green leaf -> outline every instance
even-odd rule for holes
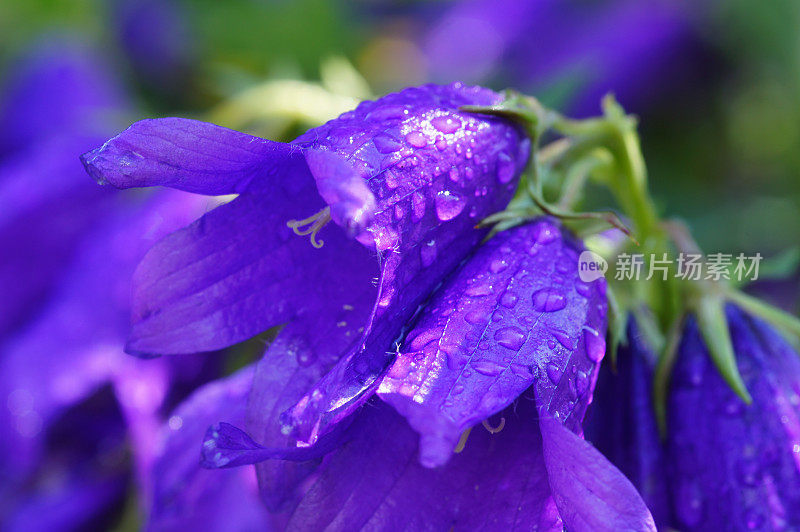
[[[718,294],[705,294],[699,298],[697,306],[697,315],[698,325],[708,348],[712,359],[723,377],[737,395],[738,395],[748,404],[752,403],[752,399],[739,373],[724,309],[725,300]]]

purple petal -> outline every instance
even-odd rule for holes
[[[109,195],[88,181],[75,155],[97,140],[93,137],[74,135],[54,137],[37,143],[5,159],[0,167],[0,246],[4,250],[0,257],[0,288],[3,294],[3,303],[0,307],[0,338],[30,317],[30,313],[45,299],[67,267],[80,241],[96,222],[97,218],[108,214],[113,205]]]
[[[270,517],[258,500],[256,484],[252,469],[208,470],[201,467],[198,458],[198,450],[207,427],[222,418],[238,424],[243,421],[248,392],[252,381],[253,368],[246,368],[227,378],[213,382],[199,389],[172,414],[163,430],[163,446],[155,465],[154,501],[147,526],[148,530],[206,529],[213,530],[271,530]]]
[[[668,408],[668,451],[676,526],[686,530],[715,529],[734,523],[757,529],[800,528],[800,452],[800,357],[772,327],[746,315],[738,308],[728,307],[727,314],[739,370],[754,402],[746,406],[724,381],[710,359],[697,327],[693,321],[687,324],[672,379],[672,386]]]
[[[578,532],[594,532],[627,530],[644,531],[657,531],[653,519],[643,500],[629,480],[598,451],[551,416],[544,413],[538,422],[541,428],[545,461],[550,485],[566,529]]]
[[[0,100],[0,157],[54,135],[102,132],[110,114],[124,110],[127,106],[127,98],[118,81],[112,76],[113,72],[95,53],[76,39],[52,39],[42,42],[11,66],[7,82]]]
[[[275,175],[279,173],[285,179],[304,165],[302,154],[291,145],[270,141],[204,122],[179,118],[163,118],[138,121],[99,148],[85,154],[81,158],[88,173],[100,183],[109,183],[118,188],[143,187],[160,185],[208,195],[219,195],[244,192],[254,181],[253,187],[272,188]]]
[[[320,440],[313,446],[299,447],[268,448],[255,442],[247,433],[231,424],[222,422],[214,425],[207,430],[203,444],[201,466],[210,469],[226,468],[257,463],[273,459],[301,462],[318,459],[341,445],[339,434],[330,433]]]
[[[306,180],[306,195],[291,193],[301,182],[286,182],[286,190],[274,190],[267,194],[245,193],[226,205],[220,206],[190,226],[171,235],[157,244],[143,260],[134,277],[133,328],[127,349],[139,353],[174,354],[215,350],[249,338],[275,325],[287,322],[310,311],[318,304],[314,300],[324,294],[341,294],[340,301],[355,287],[367,287],[375,291],[370,282],[375,275],[374,262],[365,248],[348,238],[340,228],[330,224],[323,229],[324,246],[316,250],[307,239],[292,235],[285,222],[315,207],[311,180]],[[320,316],[319,320],[333,320],[334,316]]]
[[[504,207],[514,191],[520,171],[527,161],[528,143],[514,125],[502,120],[462,112],[458,109],[465,104],[491,104],[501,97],[487,90],[454,84],[447,86],[427,86],[407,89],[372,102],[363,102],[357,109],[303,135],[294,143],[307,148],[331,151],[348,160],[355,174],[365,176],[377,203],[374,221],[369,228],[381,266],[378,301],[362,338],[295,408],[287,412],[285,419],[303,440],[310,441],[327,430],[369,397],[392,358],[392,343],[418,306],[446,274],[450,272],[486,233],[474,227],[480,219]]]
[[[374,294],[371,283],[360,283],[345,292],[337,290],[335,285],[324,285],[325,291],[311,300],[316,306],[286,326],[269,347],[258,364],[248,408],[248,429],[257,440],[270,447],[289,447],[298,444],[294,438],[283,433],[278,421],[280,413],[301,399],[308,389],[329,370],[339,356],[362,337],[360,329],[368,318],[374,304]],[[263,500],[272,511],[292,504],[299,495],[298,489],[305,478],[319,465],[318,461],[299,463],[278,460],[258,463],[257,470]]]
[[[550,492],[541,452],[541,435],[531,420],[536,416],[532,401],[524,400],[518,406],[518,412],[506,411],[506,428],[494,435],[479,427],[472,431],[464,450],[442,468],[426,469],[417,462],[417,435],[399,415],[386,405],[369,403],[357,416],[352,428],[355,438],[332,455],[290,518],[289,529],[341,531],[346,530],[563,530]]]
[[[165,393],[163,380],[148,378],[127,395],[123,382],[133,377],[137,362],[124,354],[122,349],[129,321],[130,278],[135,265],[154,240],[195,217],[205,202],[200,198],[170,191],[138,205],[121,202],[117,213],[89,235],[79,249],[75,261],[64,273],[60,289],[27,327],[4,344],[0,365],[0,426],[4,432],[0,442],[0,455],[5,473],[11,476],[17,472],[21,475],[36,463],[38,447],[49,424],[68,407],[81,401],[105,383],[116,381],[124,407],[157,409]]]
[[[659,527],[666,527],[671,523],[668,496],[665,450],[657,428],[652,401],[652,377],[656,356],[647,342],[635,320],[631,319],[628,324],[627,345],[620,346],[614,371],[607,362],[601,368],[594,394],[594,401],[588,412],[583,425],[587,440],[614,464],[631,481],[641,494]]]
[[[379,395],[397,409],[421,435],[421,459],[426,466],[440,465],[447,460],[464,430],[506,407],[527,388],[534,384],[539,402],[574,431],[578,432],[604,352],[606,306],[604,280],[584,284],[578,277],[578,255],[584,249],[551,220],[543,219],[498,234],[480,248],[444,286],[425,307],[378,391]]]

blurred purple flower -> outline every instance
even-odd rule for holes
[[[714,366],[694,319],[686,324],[672,378],[668,406],[666,445],[659,444],[649,395],[651,359],[646,348],[636,340],[620,359],[620,375],[599,382],[596,405],[589,416],[587,433],[594,443],[631,478],[650,505],[660,526],[671,526],[682,530],[759,529],[793,529],[800,525],[800,495],[796,488],[800,483],[800,359],[797,352],[769,325],[746,314],[735,306],[728,306],[727,315],[738,366],[754,402],[748,406],[733,392]]]
[[[191,70],[195,57],[192,36],[184,14],[179,3],[172,0],[114,0],[112,4],[114,22],[120,43],[134,70],[147,85],[159,91],[172,92],[182,88]]]
[[[54,527],[64,529],[86,526],[124,494],[128,472],[119,457],[129,436],[134,453],[138,483],[146,491],[153,457],[152,434],[156,431],[175,365],[163,360],[147,364],[124,355],[122,348],[129,324],[129,282],[134,267],[158,237],[191,221],[204,211],[208,200],[179,193],[145,196],[109,194],[87,180],[77,155],[103,139],[114,123],[114,114],[125,110],[125,97],[100,60],[75,41],[60,41],[39,47],[12,73],[0,123],[21,135],[3,146],[4,157],[0,161],[0,243],[5,248],[0,261],[0,285],[4,298],[0,313],[0,462],[3,473],[0,483],[0,521],[25,529]],[[113,405],[94,415],[82,415],[97,405]],[[101,395],[105,386],[113,386],[114,396]]]
[[[662,0],[615,0],[591,3],[559,0],[469,0],[457,4],[444,14],[428,34],[425,45],[432,80],[463,79],[470,82],[494,80],[523,89],[541,89],[549,84],[566,83],[572,88],[569,101],[574,114],[594,113],[602,96],[610,90],[627,109],[640,111],[644,103],[666,86],[676,87],[692,75],[700,48],[698,37],[693,33],[691,20],[700,6],[689,7]]]

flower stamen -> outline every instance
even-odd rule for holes
[[[470,427],[464,431],[461,436],[457,446],[454,450],[455,454],[461,453],[464,449],[466,445],[469,435],[473,427]]]
[[[502,431],[504,427],[506,422],[505,417],[501,417],[499,424],[496,426],[491,425],[488,418],[482,421],[482,424],[485,429],[492,434],[498,433]]]
[[[295,234],[301,236],[310,235],[311,244],[318,249],[325,245],[323,240],[317,240],[317,233],[331,220],[330,211],[330,207],[325,207],[313,215],[305,219],[299,220],[290,220],[285,224],[292,229]]]

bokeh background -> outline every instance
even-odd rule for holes
[[[687,221],[705,252],[761,254],[771,258],[778,277],[760,289],[786,308],[797,310],[796,261],[800,222],[800,3],[793,0],[471,0],[467,1],[191,0],[3,0],[0,4],[0,378],[0,521],[7,529],[138,529],[150,513],[159,433],[181,427],[172,410],[197,386],[234,370],[258,355],[261,338],[221,354],[144,364],[122,354],[127,318],[129,277],[139,258],[156,238],[200,215],[214,204],[185,195],[118,193],[97,187],[83,171],[76,156],[140,118],[175,115],[198,118],[283,141],[354,106],[360,100],[418,83],[461,81],[502,89],[511,86],[577,117],[598,113],[601,95],[613,91],[624,107],[638,116],[653,191],[662,209]]]

